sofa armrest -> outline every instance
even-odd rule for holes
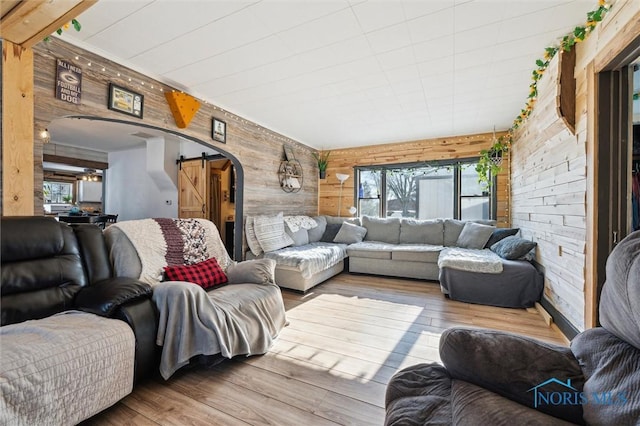
[[[581,404],[562,404],[558,405],[536,404],[534,389],[552,379],[557,379],[538,389],[548,392],[567,392],[567,387],[561,385],[555,381],[566,383],[570,379],[570,386],[578,392],[582,392],[585,380],[579,364],[569,348],[546,343],[525,337],[498,331],[471,329],[456,327],[447,330],[442,334],[440,342],[440,357],[452,378],[466,381],[482,387],[507,398],[550,415],[578,424],[584,424]]]
[[[256,284],[275,284],[275,272],[276,262],[271,259],[266,259],[248,260],[232,264],[227,268],[226,273],[229,284],[251,283]]]
[[[100,281],[90,286],[83,288],[77,295],[75,299],[75,305],[77,309],[87,312],[106,317],[110,317],[117,308],[124,304],[145,298],[150,298],[152,293],[151,286],[135,279],[124,277],[115,277]]]

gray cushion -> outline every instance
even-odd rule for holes
[[[325,216],[317,216],[313,218],[316,222],[318,226],[308,230],[308,236],[309,242],[319,242],[326,229],[327,223]]]
[[[485,246],[485,248],[490,248],[494,244],[500,241],[508,236],[514,236],[519,232],[519,228],[496,228],[493,232],[491,236]]]
[[[432,220],[424,220],[406,219],[401,219],[399,243],[402,244],[423,244],[442,245],[444,236],[444,225],[443,221],[438,219]]]
[[[268,252],[280,249],[291,245],[295,242],[286,234],[285,229],[282,211],[280,213],[274,216],[256,216],[254,219],[254,229],[255,235],[263,251]]]
[[[361,223],[360,218],[356,217],[351,217],[331,216],[325,215],[326,223],[329,224],[341,224],[346,221],[347,222],[355,224],[361,226]]]
[[[626,425],[637,424],[640,417],[640,350],[620,339],[601,327],[597,327],[578,334],[571,343],[571,349],[581,366],[586,379],[583,390],[588,402],[583,404],[583,417],[587,424],[600,425]],[[596,396],[602,397],[609,393],[608,403],[597,403]]]
[[[375,259],[383,259],[390,260],[392,250],[397,246],[379,242],[368,242],[364,241],[362,242],[348,245],[347,252],[350,257],[355,257]]]
[[[465,222],[453,219],[444,219],[444,246],[451,247],[456,245],[456,242],[464,226]]]
[[[229,283],[241,284],[243,283],[266,284],[275,283],[275,273],[276,261],[271,259],[259,259],[255,260],[248,260],[237,263],[233,263],[227,268],[226,273]]]
[[[288,226],[285,226],[285,231],[289,237],[293,240],[293,246],[300,246],[304,245],[309,244],[309,237],[307,229],[300,228],[298,231],[294,232],[291,231]]]
[[[640,231],[635,231],[622,240],[613,250],[607,259],[606,268],[606,281],[602,290],[599,312],[602,326],[615,335],[640,349],[640,286],[637,285],[640,281]]]
[[[392,251],[392,260],[437,263],[440,253],[444,248],[443,246],[431,245],[398,245]]]
[[[456,246],[465,248],[476,249],[483,249],[491,236],[495,228],[494,226],[484,225],[472,222],[466,222],[456,242]]]
[[[342,225],[341,223],[339,224],[327,224],[326,227],[325,231],[322,236],[320,240],[322,242],[334,242],[334,239],[339,231]]]
[[[368,229],[365,238],[366,241],[378,241],[393,244],[398,244],[400,237],[400,218],[377,218],[365,216],[362,219],[362,226]]]
[[[490,249],[504,259],[515,260],[524,256],[535,247],[537,243],[514,236],[510,236],[503,239],[490,247]]]
[[[337,243],[341,243],[350,244],[361,242],[364,238],[367,232],[366,228],[353,224],[346,222],[344,222],[341,226],[338,232],[333,241]]]

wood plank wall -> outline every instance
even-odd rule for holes
[[[356,148],[331,150],[327,171],[326,179],[320,180],[319,203],[319,214],[337,215],[340,185],[334,174],[339,173],[349,174],[350,178],[344,183],[341,210],[341,216],[349,216],[348,208],[355,205],[354,188],[354,167],[428,161],[478,157],[480,150],[490,147],[493,137],[493,133],[486,133],[473,135],[459,136],[360,147]],[[499,226],[509,227],[509,160],[508,155],[504,160],[502,173],[498,176],[497,191],[497,218]],[[495,133],[499,136],[505,133]]]
[[[619,2],[615,3],[612,10],[586,41],[577,45],[575,70],[576,86],[576,135],[572,134],[562,122],[555,107],[558,75],[558,55],[554,58],[538,86],[538,100],[533,113],[516,134],[511,154],[512,184],[511,209],[512,226],[522,228],[523,237],[537,241],[537,260],[545,271],[545,298],[580,331],[592,325],[585,307],[585,290],[594,284],[588,280],[587,265],[592,262],[594,239],[598,237],[590,228],[597,210],[591,195],[594,189],[593,170],[595,166],[593,156],[594,131],[597,115],[589,112],[594,110],[593,77],[606,61],[600,61],[600,65],[592,66],[601,56],[620,51],[629,40],[625,26],[634,20],[638,22],[640,14],[640,2]]]
[[[36,213],[42,213],[42,143],[37,137],[38,131],[47,127],[52,120],[65,116],[76,115],[103,117],[148,125],[177,132],[199,140],[238,159],[242,166],[244,177],[244,215],[276,213],[283,210],[287,214],[317,214],[318,186],[317,170],[311,148],[298,141],[293,140],[209,103],[202,103],[187,129],[179,129],[176,125],[164,95],[158,88],[162,85],[167,91],[172,89],[136,72],[58,39],[53,38],[51,42],[42,42],[34,47],[35,65],[35,123],[36,137],[34,141],[36,148],[35,168],[37,177],[34,187]],[[56,58],[67,60],[82,68],[82,105],[75,105],[54,98]],[[108,86],[110,82],[129,88],[144,95],[144,119],[137,119],[108,109]],[[302,190],[296,193],[285,193],[280,187],[277,173],[280,162],[284,157],[283,147],[286,143],[290,146],[305,172]],[[224,145],[211,139],[211,120],[213,116],[227,122],[227,141]]]

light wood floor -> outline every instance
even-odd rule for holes
[[[563,337],[545,324],[541,316],[532,310],[499,308],[455,302],[444,298],[437,283],[354,275],[344,273],[312,289],[306,295],[282,290],[290,326],[284,329],[270,351],[266,355],[228,360],[214,367],[198,367],[182,369],[166,382],[161,379],[150,380],[136,387],[133,393],[108,410],[89,420],[86,424],[107,425],[233,425],[240,424],[263,425],[323,425],[327,424],[378,425],[383,424],[385,386],[392,375],[401,368],[418,363],[439,361],[438,350],[439,334],[451,325],[490,328],[524,334],[552,343],[565,344]]]

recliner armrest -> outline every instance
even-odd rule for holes
[[[124,304],[145,298],[150,298],[152,294],[152,289],[150,285],[135,279],[124,277],[115,277],[103,280],[82,289],[77,295],[75,299],[75,304],[76,308],[82,311],[89,312],[101,316],[110,317],[116,309]]]

